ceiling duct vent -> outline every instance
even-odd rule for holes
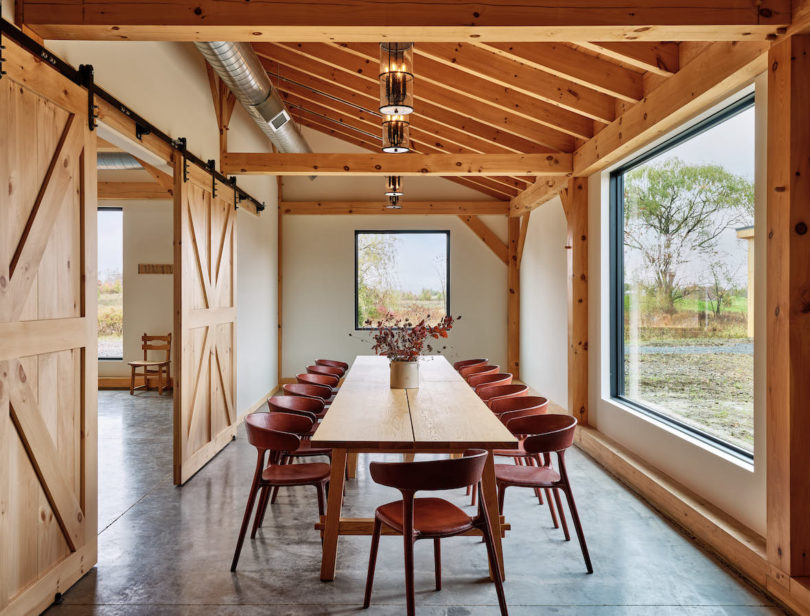
[[[303,137],[278,93],[271,82],[257,55],[248,42],[195,42],[195,45],[215,71],[244,107],[279,152],[288,153],[310,153],[311,149]]]

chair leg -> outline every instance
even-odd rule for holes
[[[250,537],[251,539],[255,539],[257,531],[263,522],[264,516],[266,511],[269,494],[269,486],[262,486],[253,526]]]
[[[475,506],[477,501],[477,484],[476,484],[472,486],[471,491],[471,506]]]
[[[131,368],[131,374],[130,391],[130,395],[134,395],[135,381],[135,368],[133,365]]]
[[[502,616],[507,616],[508,612],[503,587],[503,581],[501,575],[497,572],[500,572],[500,567],[495,549],[490,527],[486,522],[482,529],[486,545],[490,569],[493,574],[494,581],[500,609]]]
[[[325,516],[324,487],[323,482],[316,486],[317,491],[318,505],[319,516]]]
[[[414,575],[414,543],[413,536],[408,532],[403,533],[405,574],[406,590],[406,604],[408,616],[415,616],[415,598]]]
[[[369,607],[370,603],[374,577],[378,547],[381,530],[381,521],[375,517],[371,546],[370,550],[369,563],[363,607],[365,609]]]
[[[542,490],[538,488],[534,488],[535,495],[538,499],[540,505],[542,506],[544,503],[542,492]],[[527,460],[529,466],[540,466],[538,460],[534,457],[529,457]]]
[[[435,576],[436,590],[440,591],[442,587],[441,578],[441,549],[440,538],[436,537],[438,538],[434,538],[434,556]]]
[[[269,504],[275,504],[279,489],[279,486],[274,486],[272,493],[272,497]],[[279,462],[280,465],[291,463],[291,457],[284,455]]]
[[[567,524],[558,489],[553,490],[555,499],[559,513],[560,520],[563,530],[566,541],[570,541],[570,536]]]
[[[498,503],[499,515],[503,515],[505,495],[506,485],[498,485]]]
[[[236,547],[230,571],[235,572],[239,558],[247,529],[252,511],[255,503],[256,495],[259,489],[258,481],[254,480],[249,495]]]
[[[548,501],[549,509],[553,525],[555,529],[559,528],[559,524],[555,507],[554,502],[552,498],[552,492],[550,488],[545,489],[547,499]],[[559,496],[558,499],[559,502]]]
[[[566,485],[563,489],[565,493],[575,530],[577,534],[587,570],[589,574],[593,574],[593,569],[577,510],[576,506],[570,485]]]

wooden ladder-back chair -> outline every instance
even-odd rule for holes
[[[130,396],[137,389],[149,390],[149,376],[157,376],[158,382],[157,388],[160,395],[170,387],[171,344],[172,334],[170,333],[164,336],[151,336],[143,333],[142,340],[143,360],[127,362],[131,369]],[[149,359],[148,355],[149,351],[158,352],[165,352],[165,359]],[[135,380],[139,369],[143,370],[144,385],[136,387]]]

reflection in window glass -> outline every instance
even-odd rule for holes
[[[123,258],[123,213],[121,209],[98,209],[98,355],[100,359],[123,359],[123,286],[122,282]]]
[[[356,328],[364,328],[366,320],[376,321],[390,314],[397,318],[417,323],[424,319],[433,324],[448,314],[449,295],[448,286],[449,246],[449,233],[445,231],[394,231],[390,232],[368,231],[356,231]]]
[[[729,444],[742,453],[753,453],[753,322],[754,110],[752,101],[716,118],[710,128],[613,176],[614,194],[621,202],[622,254],[617,258],[623,302],[617,310],[623,335],[614,344],[623,344],[617,386],[618,395],[657,414]]]

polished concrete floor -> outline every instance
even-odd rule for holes
[[[130,397],[127,392],[100,392],[100,399],[99,564],[79,582],[47,614],[62,615],[259,615],[349,614],[396,615],[404,613],[404,584],[401,539],[382,537],[371,610],[361,611],[369,545],[369,537],[341,537],[336,581],[319,582],[320,540],[312,526],[317,514],[314,488],[295,488],[282,491],[255,540],[246,542],[236,574],[229,567],[256,456],[242,434],[181,489],[171,485],[171,401],[151,393]],[[576,540],[565,542],[561,531],[552,529],[547,508],[539,505],[528,491],[513,489],[507,493],[505,512],[513,528],[505,540],[506,593],[511,615],[727,615],[782,614],[781,610],[700,549],[579,451],[569,456],[573,483],[596,573],[587,575]],[[417,613],[432,616],[474,616],[498,613],[494,589],[488,581],[485,548],[472,537],[446,540],[443,545],[443,591],[433,591],[431,542],[419,542],[416,547]],[[362,456],[356,480],[348,483],[344,516],[371,517],[375,506],[396,497],[394,491],[372,484],[367,472],[368,456]],[[466,501],[462,491],[446,495],[462,506]]]

